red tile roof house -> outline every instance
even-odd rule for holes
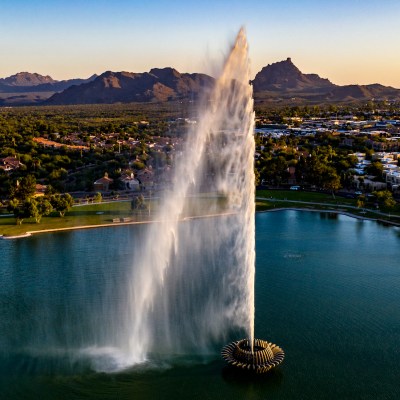
[[[35,192],[34,197],[37,197],[44,196],[47,188],[47,185],[37,184],[36,183],[36,188]]]
[[[0,159],[0,168],[4,170],[5,171],[10,171],[15,170],[19,168],[24,165],[18,159],[14,157],[8,156],[8,157]]]
[[[109,191],[109,186],[113,181],[114,180],[108,177],[108,173],[105,173],[103,177],[99,179],[94,182],[94,190],[97,191],[104,192]]]

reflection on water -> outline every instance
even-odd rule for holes
[[[339,216],[340,215],[336,212],[320,212],[320,218],[323,219],[328,219],[337,220]]]
[[[242,386],[247,387],[253,384],[264,386],[266,388],[278,388],[282,384],[283,380],[283,374],[282,370],[277,368],[272,370],[267,374],[255,374],[245,370],[232,367],[233,366],[225,366],[222,370],[222,378],[227,382],[233,385]]]

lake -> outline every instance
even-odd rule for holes
[[[370,221],[363,221],[340,215],[315,212],[280,211],[256,214],[256,337],[276,343],[284,349],[286,357],[282,365],[265,376],[245,376],[225,366],[218,353],[222,343],[206,355],[178,355],[113,373],[101,371],[103,356],[96,357],[98,365],[88,361],[87,353],[77,351],[96,337],[100,342],[107,327],[102,326],[102,316],[113,311],[117,322],[121,317],[121,310],[100,309],[106,304],[116,304],[124,294],[126,270],[133,264],[144,226],[132,226],[38,235],[20,240],[0,240],[0,398],[9,399],[229,399],[400,399],[398,359],[400,355],[400,230]]]

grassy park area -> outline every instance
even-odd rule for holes
[[[12,216],[0,216],[0,234],[10,236],[23,234],[27,232],[32,232],[46,230],[73,228],[84,226],[109,224],[113,224],[113,221],[117,219],[130,218],[133,220],[145,220],[144,213],[137,212],[133,213],[130,208],[130,201],[120,201],[118,202],[93,204],[74,206],[70,211],[66,213],[65,217],[59,217],[58,213],[54,212],[49,216],[44,216],[39,224],[35,222],[34,218],[25,219],[21,225],[16,225],[16,219]]]
[[[337,202],[341,204],[352,205],[356,205],[356,200],[337,196],[334,197],[330,194],[315,192],[298,191],[290,190],[259,190],[255,193],[257,197],[271,198],[280,200],[299,201],[309,202],[328,203],[335,203]]]
[[[389,212],[387,210],[383,212],[372,205],[368,204],[361,208],[357,207],[357,199],[345,198],[324,193],[286,190],[260,190],[256,192],[256,205],[257,211],[265,211],[282,208],[291,208],[339,212],[351,214],[357,217],[377,219],[393,223],[400,223],[400,217],[399,206]]]
[[[76,229],[82,227],[90,227],[110,225],[111,226],[116,226],[120,224],[137,223],[141,223],[154,220],[159,206],[159,200],[155,198],[150,200],[146,199],[144,209],[132,210],[130,201],[116,201],[73,206],[71,210],[66,213],[64,217],[60,217],[58,213],[53,212],[48,216],[43,216],[40,223],[36,223],[34,218],[30,218],[24,219],[22,225],[17,225],[15,217],[3,209],[0,215],[0,235],[7,236],[15,236],[42,231],[49,231],[65,229]],[[182,218],[208,215],[226,211],[223,198],[205,196],[187,201],[185,208],[181,214]]]
[[[63,218],[54,212],[49,216],[43,218],[39,224],[32,218],[24,220],[21,225],[17,225],[14,216],[10,215],[4,210],[0,217],[0,235],[7,236],[13,236],[22,235],[28,232],[50,231],[61,229],[75,229],[81,227],[86,227],[146,222],[153,220],[159,206],[158,199],[147,200],[146,209],[140,210],[131,210],[131,201],[117,201],[74,206]],[[256,192],[256,211],[265,211],[283,208],[291,208],[349,213],[355,216],[400,223],[400,213],[394,211],[390,213],[382,213],[378,210],[367,208],[357,208],[356,199],[349,199],[322,193],[281,190],[261,190]],[[222,211],[226,212],[223,199],[217,201],[213,198],[206,196],[189,202],[187,207],[182,214],[182,218],[190,216],[196,216],[212,214]]]

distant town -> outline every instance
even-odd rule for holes
[[[390,190],[398,196],[400,185],[400,118],[396,112],[387,112],[387,110],[374,109],[373,111],[356,111],[340,115],[334,113],[329,116],[313,116],[309,115],[285,117],[281,123],[275,123],[269,118],[257,118],[255,131],[258,142],[257,152],[255,156],[262,183],[282,185],[289,184],[300,184],[308,188],[319,188],[337,190],[342,189],[360,191]],[[282,170],[277,174],[268,173],[268,160]],[[300,113],[298,107],[294,113]],[[270,158],[271,153],[277,157]]]
[[[0,194],[3,207],[21,217],[38,213],[40,208],[44,214],[56,211],[62,215],[75,203],[86,203],[101,199],[133,199],[173,188],[173,166],[182,153],[186,135],[195,133],[196,117],[186,116],[193,113],[193,108],[185,109],[179,104],[160,112],[157,105],[127,105],[50,107],[42,108],[3,108],[0,112]],[[254,156],[256,184],[259,189],[280,189],[323,192],[338,196],[357,199],[359,206],[369,205],[384,210],[395,210],[400,194],[400,109],[398,104],[384,101],[372,101],[356,106],[290,106],[256,109],[255,133],[256,151]],[[204,192],[213,190],[212,174],[204,171]],[[28,202],[25,211],[20,206],[28,199],[35,199]],[[49,204],[42,205],[46,198]]]

